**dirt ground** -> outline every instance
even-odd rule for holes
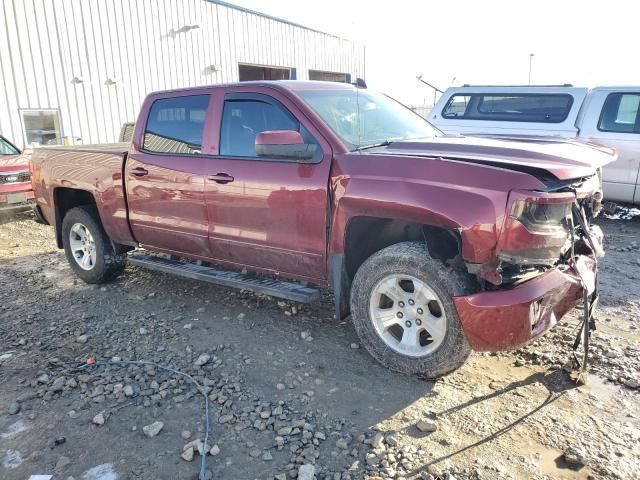
[[[607,237],[607,255],[601,264],[601,299],[598,328],[593,337],[592,372],[587,386],[577,387],[561,367],[568,360],[579,312],[573,313],[546,336],[521,351],[495,355],[474,354],[462,369],[436,382],[393,374],[380,366],[360,347],[351,323],[335,321],[329,294],[315,305],[294,304],[130,267],[116,282],[100,287],[85,285],[73,276],[61,251],[55,248],[52,228],[36,224],[28,214],[0,225],[0,479],[25,479],[34,474],[50,474],[55,479],[97,480],[134,479],[196,479],[200,466],[197,439],[203,439],[203,398],[190,380],[152,365],[111,365],[77,369],[92,354],[99,360],[149,360],[188,373],[202,384],[210,400],[211,430],[209,434],[206,477],[230,479],[358,479],[362,478],[429,479],[640,479],[640,222],[636,220],[600,220]],[[145,434],[144,427],[162,421],[162,431]]]

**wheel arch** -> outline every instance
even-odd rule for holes
[[[97,205],[93,193],[80,189],[64,187],[56,187],[53,192],[54,214],[54,224],[57,248],[63,249],[62,232],[62,224],[64,217],[69,210],[76,207],[84,205]]]
[[[391,245],[407,241],[416,241],[425,242],[429,253],[432,258],[447,262],[457,263],[461,258],[462,248],[460,233],[452,228],[423,223],[391,218],[368,216],[357,216],[350,218],[345,229],[342,252],[329,255],[329,282],[334,294],[336,317],[341,320],[350,314],[350,296],[351,284],[356,272],[365,260],[375,253]]]

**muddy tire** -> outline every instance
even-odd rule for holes
[[[454,270],[429,255],[426,245],[419,242],[402,242],[388,247],[375,253],[360,266],[352,283],[351,298],[352,320],[362,343],[371,355],[380,363],[391,370],[405,374],[416,374],[429,378],[435,378],[447,374],[461,366],[470,354],[470,348],[463,331],[451,297],[469,293],[472,285],[468,276]]]
[[[67,259],[74,273],[85,282],[91,284],[100,284],[114,279],[123,271],[126,265],[126,255],[120,247],[112,242],[106,233],[100,220],[96,207],[91,205],[87,205],[70,209],[66,214],[62,223],[62,240]]]

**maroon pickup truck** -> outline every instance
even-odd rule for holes
[[[300,301],[311,301],[319,295],[314,285],[331,287],[339,320],[350,314],[362,343],[379,362],[396,371],[435,377],[452,371],[464,362],[471,350],[492,351],[517,348],[538,337],[585,298],[595,298],[596,257],[602,255],[600,230],[590,222],[600,209],[602,194],[598,168],[616,158],[613,151],[563,140],[526,138],[501,140],[444,136],[423,119],[390,98],[355,86],[322,82],[282,81],[221,85],[153,93],[145,99],[130,144],[38,148],[31,159],[38,218],[54,227],[58,246],[64,248],[72,269],[87,283],[101,283],[121,274],[127,262],[153,269]]]

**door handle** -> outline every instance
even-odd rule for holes
[[[234,177],[229,175],[225,173],[219,173],[215,174],[211,174],[207,176],[208,180],[213,181],[220,184],[224,184],[229,183],[234,181]]]
[[[137,167],[133,169],[132,168],[131,173],[134,175],[139,177],[144,176],[148,174],[148,170],[142,167]]]

